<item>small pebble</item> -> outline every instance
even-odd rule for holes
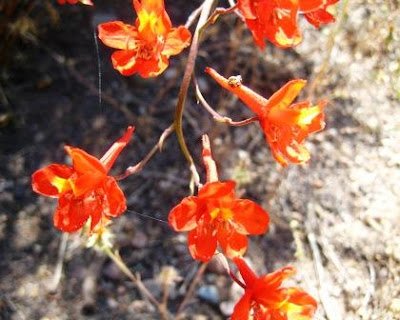
[[[214,285],[206,285],[208,286],[203,286],[198,289],[197,294],[199,298],[209,303],[216,305],[219,303],[220,299],[219,293],[217,289]]]

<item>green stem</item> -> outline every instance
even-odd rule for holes
[[[183,154],[188,162],[194,178],[196,184],[198,184],[199,180],[198,176],[193,159],[188,149],[184,136],[182,126],[182,121],[185,102],[187,94],[194,68],[198,51],[199,43],[199,39],[200,31],[207,21],[211,11],[213,4],[215,0],[205,0],[202,6],[201,11],[200,17],[197,24],[195,32],[193,36],[192,42],[185,71],[183,77],[182,85],[179,92],[178,101],[175,112],[174,122],[177,136],[179,144]]]

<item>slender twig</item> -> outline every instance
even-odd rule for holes
[[[67,246],[68,238],[68,233],[63,233],[61,237],[61,240],[58,253],[57,263],[54,272],[53,278],[49,288],[51,292],[55,292],[60,282],[62,274],[63,264],[65,256]]]
[[[234,11],[237,16],[243,20],[245,20],[243,16],[238,9],[235,9]],[[232,6],[233,6],[237,5],[234,0],[228,0],[229,4]]]
[[[361,306],[359,310],[359,314],[365,318],[369,315],[367,309],[370,302],[375,292],[376,278],[376,272],[374,267],[371,261],[368,261],[368,266],[370,277],[370,282],[368,286],[364,297],[362,301]]]
[[[200,34],[211,24],[215,23],[217,19],[218,19],[220,15],[228,14],[236,10],[238,5],[236,4],[228,8],[224,8],[220,7],[216,8],[208,19],[205,23],[201,28],[200,30]]]
[[[213,109],[205,99],[201,92],[201,91],[195,78],[195,76],[193,79],[194,83],[196,96],[198,100],[205,109],[207,111],[212,115],[214,120],[218,122],[225,123],[232,126],[242,126],[255,122],[259,121],[259,118],[257,116],[249,118],[244,120],[238,121],[233,121],[231,118],[224,116],[221,115]]]
[[[186,305],[193,295],[196,287],[207,267],[208,263],[209,262],[203,262],[198,269],[196,274],[188,290],[188,291],[179,307],[175,317],[175,319],[178,319],[180,314]]]
[[[337,35],[341,29],[343,23],[347,12],[350,1],[348,0],[344,0],[342,4],[341,11],[336,23],[334,29],[332,29],[328,38],[325,48],[324,47],[325,56],[321,65],[317,73],[313,77],[308,87],[307,96],[310,97],[312,96],[317,86],[320,86],[321,80],[329,69],[329,64],[332,53],[333,48],[335,44],[335,40]]]
[[[309,243],[311,249],[314,265],[316,275],[319,286],[319,290],[318,291],[321,302],[322,307],[328,320],[338,320],[339,318],[338,314],[334,312],[334,308],[327,294],[325,283],[325,271],[323,266],[322,259],[319,247],[317,242],[317,238],[314,230],[317,228],[317,218],[313,210],[308,210],[308,220],[306,224],[307,234],[307,239]]]
[[[204,3],[202,3],[199,7],[194,10],[189,16],[186,23],[185,22],[185,27],[188,28],[189,28],[200,14]]]
[[[135,284],[137,288],[143,296],[147,298],[153,305],[157,307],[161,316],[163,320],[168,320],[168,316],[166,311],[153,295],[144,285],[141,280],[139,275],[134,275],[129,269],[123,261],[121,257],[117,252],[113,252],[111,248],[104,248],[103,250],[107,255],[125,275]]]
[[[174,130],[174,124],[172,124],[163,132],[158,141],[143,159],[135,165],[128,167],[125,171],[125,172],[120,175],[116,176],[116,180],[121,180],[133,174],[140,172],[143,168],[159,149],[161,151],[164,141]]]
[[[185,71],[183,77],[182,85],[181,86],[178,97],[178,101],[175,112],[174,122],[178,140],[181,150],[190,166],[190,169],[192,173],[192,178],[195,184],[199,186],[199,177],[192,157],[188,149],[184,136],[182,126],[182,121],[185,102],[190,82],[193,72],[198,51],[200,31],[206,22],[210,14],[214,0],[205,0],[201,8],[201,12],[192,41]]]

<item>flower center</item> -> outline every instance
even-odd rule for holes
[[[210,213],[211,221],[213,221],[216,219],[220,219],[224,221],[228,221],[232,218],[233,214],[232,210],[227,208],[214,208]]]
[[[140,58],[146,60],[150,60],[154,55],[154,47],[148,44],[143,45],[139,46],[137,53],[137,58]]]

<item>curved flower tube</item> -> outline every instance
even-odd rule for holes
[[[52,164],[33,173],[32,178],[32,187],[34,191],[42,195],[51,197],[58,198],[58,206],[54,215],[53,220],[55,227],[64,232],[74,232],[82,228],[88,219],[91,218],[91,232],[100,227],[110,219],[121,215],[126,209],[126,200],[122,191],[113,177],[107,175],[113,164],[120,153],[130,140],[134,131],[134,127],[128,127],[123,137],[113,144],[100,160],[87,153],[82,149],[66,146],[65,150],[72,159],[73,164],[72,167],[60,164]]]
[[[105,45],[118,50],[113,53],[111,58],[114,68],[119,71],[122,75],[128,76],[137,73],[144,78],[153,77],[158,75],[165,71],[169,63],[168,58],[179,53],[190,44],[191,34],[189,30],[182,25],[177,28],[173,28],[169,17],[165,9],[163,0],[134,0],[133,2],[137,15],[136,22],[134,26],[118,21],[103,23],[98,26],[99,36],[100,39]]]
[[[194,259],[198,259],[205,262],[210,260],[216,252],[218,243],[229,258],[243,255],[247,248],[247,235],[252,234],[261,234],[266,231],[269,223],[269,217],[267,212],[259,205],[249,200],[236,198],[234,189],[236,184],[233,181],[219,182],[215,163],[212,157],[208,136],[203,135],[203,161],[206,168],[207,178],[207,182],[199,191],[198,195],[184,198],[181,203],[174,207],[169,214],[169,223],[175,231],[184,232],[189,231],[188,238],[188,245],[190,253]]]
[[[315,299],[299,288],[293,287],[282,287],[282,282],[295,273],[295,269],[289,266],[263,276],[259,277],[253,272],[242,257],[235,257],[234,261],[244,281],[244,286],[245,293],[235,306],[231,319],[234,320],[260,319],[269,320],[311,320],[317,307],[317,303]],[[243,284],[239,283],[242,287]]]
[[[307,81],[300,79],[290,81],[276,92],[268,99],[263,97],[242,84],[240,76],[227,79],[222,76],[211,68],[206,68],[206,72],[214,78],[222,87],[235,94],[258,116],[260,124],[274,157],[282,166],[286,166],[289,161],[293,163],[300,164],[307,162],[310,158],[310,154],[303,144],[307,136],[312,133],[322,130],[325,126],[323,110],[327,103],[325,100],[319,102],[317,105],[313,106],[310,101],[304,101],[292,104],[293,101],[305,85]]]

